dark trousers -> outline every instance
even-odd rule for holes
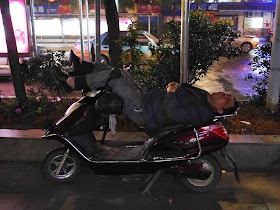
[[[117,94],[123,98],[124,104],[124,111],[129,118],[135,123],[141,125],[146,125],[142,116],[141,108],[144,96],[142,92],[141,87],[134,81],[129,73],[125,70],[121,70],[121,77],[114,79],[109,82],[109,87],[111,87],[113,92]],[[109,76],[113,68],[112,66],[104,64],[96,63],[91,73],[86,74],[86,79],[87,85],[90,89],[95,90],[99,87],[104,87]]]

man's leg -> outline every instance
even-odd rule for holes
[[[116,69],[103,71],[99,72],[93,72],[89,74],[74,77],[72,76],[68,76],[60,71],[60,69],[56,69],[54,72],[58,80],[68,88],[72,89],[85,89],[89,88],[94,90],[99,87],[104,87],[112,71],[119,71],[121,77],[111,80],[108,85],[112,88],[112,91],[122,97],[124,102],[124,110],[128,117],[134,122],[140,125],[144,125],[144,120],[142,116],[141,107],[143,99],[143,95],[139,86],[133,81],[125,70]]]
[[[111,70],[115,68],[107,64],[99,63],[93,63],[95,64],[86,61],[82,61],[81,68],[84,73],[84,74],[88,74],[94,72],[98,72],[102,71]],[[123,72],[127,78],[128,79],[130,80],[130,83],[134,85],[134,87],[140,91],[141,91],[141,87],[134,81],[131,75],[127,71],[123,70]]]
[[[101,63],[91,63],[86,61],[82,61],[81,67],[83,74],[89,74],[87,73],[98,72],[108,70],[112,70],[113,67],[109,65]]]
[[[138,85],[132,80],[128,77],[127,72],[124,71],[126,70],[120,70],[121,74],[120,78],[113,79],[108,83],[109,87],[111,87],[113,92],[119,95],[120,97],[128,99],[135,108],[138,109],[141,107],[142,99],[143,99],[143,95]],[[108,79],[112,70],[106,70],[108,71],[95,72],[88,74],[85,75],[86,79],[87,86],[91,89],[94,90],[98,88],[99,87],[103,87],[105,86]]]

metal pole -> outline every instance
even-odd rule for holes
[[[95,61],[96,63],[100,63],[101,59],[101,53],[100,36],[100,10],[101,6],[99,5],[101,5],[100,0],[95,0],[95,15],[96,25],[95,42],[95,48],[96,52],[95,56],[96,60]]]
[[[25,6],[27,21],[28,37],[31,37],[31,33],[30,18],[30,6],[28,10],[27,1],[28,0],[25,0]],[[33,56],[35,55],[33,54],[31,46],[32,46],[32,42],[30,38],[28,39],[29,47],[29,53],[30,57]]]
[[[190,1],[188,0],[181,0],[181,40],[180,59],[180,83],[188,83],[188,58],[189,52],[188,54],[189,48],[189,21],[190,5]]]
[[[80,31],[80,38],[81,48],[82,60],[85,60],[84,51],[84,43],[83,28],[83,17],[82,4],[82,0],[79,0],[79,15]]]
[[[87,29],[87,40],[88,56],[88,61],[91,62],[90,56],[91,54],[90,40],[89,25],[89,16],[88,12],[89,14],[88,7],[88,0],[85,0],[86,11],[86,15]]]
[[[115,0],[116,5],[117,9],[118,14],[119,12],[119,0]]]
[[[151,30],[151,15],[149,15],[148,18],[148,31],[150,34]]]
[[[157,19],[157,36],[159,36],[159,32],[160,18],[158,14]]]
[[[61,33],[62,38],[62,42],[66,41],[64,39],[64,31],[63,24],[63,20],[61,17],[60,19]]]
[[[32,33],[32,37],[34,50],[33,54],[34,52],[34,56],[37,56],[37,45],[35,33],[34,17],[34,0],[31,0],[30,4],[31,10],[31,17]]]
[[[268,84],[268,89],[267,93],[266,106],[268,108],[273,112],[277,112],[278,108],[280,91],[280,61],[279,57],[280,51],[280,1],[276,1],[275,16],[274,33],[273,35],[271,55],[270,68]]]

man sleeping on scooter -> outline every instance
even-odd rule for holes
[[[146,127],[149,129],[159,128],[167,124],[180,124],[196,126],[201,126],[206,125],[212,122],[216,115],[225,115],[232,114],[236,111],[238,104],[235,98],[228,94],[221,92],[217,92],[210,94],[206,91],[192,86],[188,84],[179,84],[175,82],[171,82],[166,86],[166,90],[161,88],[151,89],[147,93],[143,93],[141,87],[134,81],[129,73],[125,70],[115,68],[109,65],[97,63],[95,64],[82,61],[71,51],[69,60],[73,67],[73,72],[66,74],[57,68],[54,71],[55,76],[61,83],[67,92],[75,90],[88,89],[95,90],[100,87],[104,87],[108,78],[111,74],[118,75],[118,78],[111,80],[108,84],[112,91],[121,97],[124,103],[124,113],[135,123]]]

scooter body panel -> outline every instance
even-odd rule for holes
[[[169,152],[171,151],[178,152],[187,156],[193,156],[199,154],[198,140],[200,144],[202,149],[202,154],[208,154],[214,151],[217,151],[225,147],[228,143],[228,139],[223,138],[220,136],[210,131],[204,131],[200,129],[194,131],[192,127],[188,128],[184,128],[176,130],[161,136],[150,150],[150,152],[159,153]],[[217,124],[217,126],[224,127],[220,124]]]

